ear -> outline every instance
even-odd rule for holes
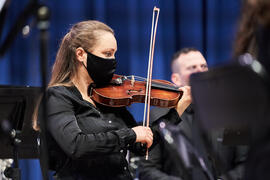
[[[181,81],[180,75],[177,73],[172,73],[171,78],[171,80],[175,85],[180,86],[181,86],[182,82]]]
[[[84,50],[84,49],[80,47],[76,49],[76,59],[81,62],[85,63],[85,62],[87,58],[87,54]]]

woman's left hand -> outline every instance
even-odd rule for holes
[[[191,87],[189,86],[184,86],[182,87],[181,87],[178,89],[183,91],[183,95],[182,96],[179,100],[176,107],[175,107],[180,117],[182,115],[185,110],[190,104],[192,102],[191,91]]]

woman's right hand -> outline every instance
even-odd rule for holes
[[[135,132],[136,136],[136,142],[140,142],[144,144],[145,143],[147,144],[147,148],[150,148],[153,142],[153,134],[150,128],[148,127],[141,126],[137,126],[131,129]]]

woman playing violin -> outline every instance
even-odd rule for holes
[[[47,130],[48,144],[50,160],[50,168],[56,171],[56,179],[96,179],[100,180],[105,179],[132,179],[126,158],[127,150],[141,154],[145,154],[145,148],[140,143],[145,144],[149,149],[153,142],[153,132],[149,127],[137,126],[135,121],[130,113],[123,107],[119,108],[103,106],[93,101],[89,95],[88,90],[90,84],[106,84],[112,79],[116,66],[115,54],[117,50],[117,43],[112,29],[101,22],[90,20],[76,23],[64,37],[60,45],[52,71],[52,75],[46,94],[48,107]],[[178,117],[190,103],[190,92],[189,87],[182,87],[184,94],[177,104],[176,108],[171,111],[171,115]]]

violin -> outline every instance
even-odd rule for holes
[[[146,96],[146,82],[144,78],[135,76],[123,76],[114,74],[114,75],[110,84],[103,87],[96,87],[98,88],[91,87],[90,92],[90,97],[96,102],[103,105],[113,107],[119,107],[128,106],[134,103],[144,103]],[[170,108],[171,107],[175,107],[182,96],[184,91],[179,90],[179,88],[172,83],[168,81],[164,80],[154,80],[153,78],[151,85],[151,91],[150,104],[151,106],[166,107]]]

